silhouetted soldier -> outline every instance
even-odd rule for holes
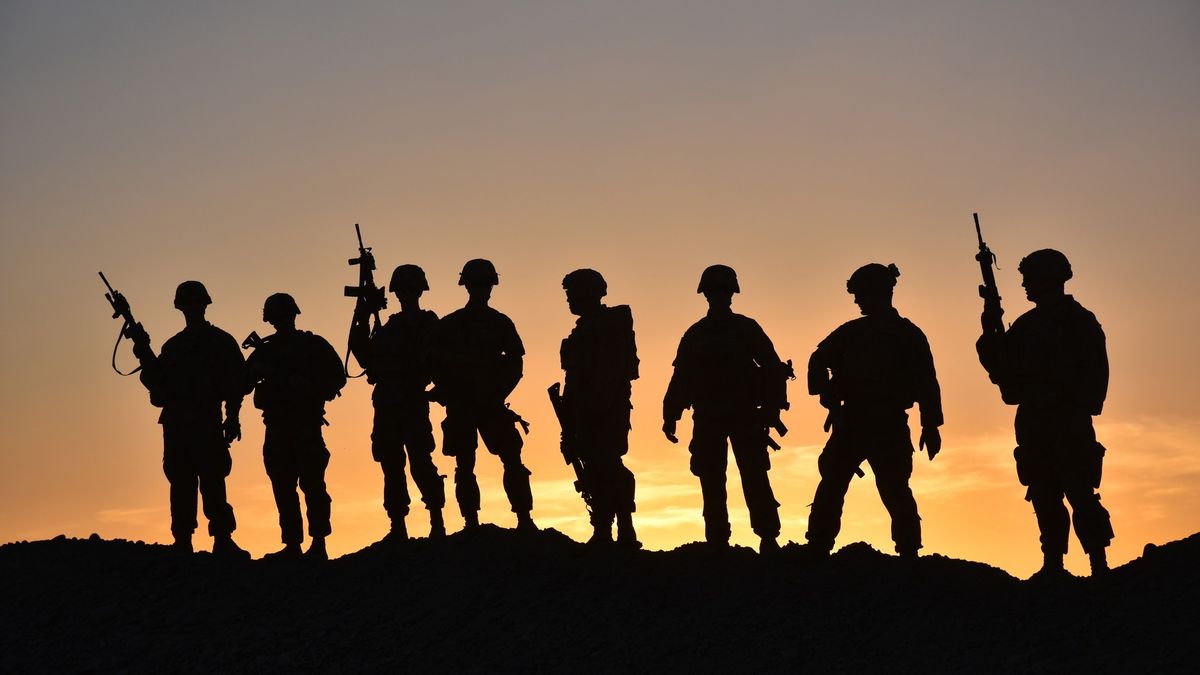
[[[780,527],[778,508],[767,474],[770,467],[768,426],[778,422],[780,411],[787,408],[786,383],[792,369],[780,360],[770,339],[753,319],[731,312],[732,295],[740,291],[735,271],[725,265],[714,265],[703,271],[697,290],[709,303],[708,314],[689,328],[681,339],[674,365],[674,372],[664,400],[664,435],[676,444],[676,426],[685,408],[693,408],[693,437],[689,446],[691,472],[701,480],[706,541],[717,546],[727,546],[730,535],[726,490],[727,442],[728,438],[739,470],[753,531],[761,538],[760,550],[765,553],[777,550]]]
[[[976,342],[980,360],[994,383],[998,385],[1005,403],[1018,406],[1015,419],[1017,448],[1014,452],[1020,483],[1028,487],[1026,499],[1032,503],[1040,530],[1044,561],[1041,576],[1065,575],[1062,559],[1067,551],[1072,518],[1063,503],[1064,496],[1071,504],[1076,534],[1089,557],[1093,576],[1107,571],[1106,548],[1114,537],[1109,515],[1095,490],[1099,487],[1105,450],[1096,438],[1091,417],[1102,412],[1109,376],[1105,334],[1094,315],[1065,292],[1065,282],[1073,277],[1068,259],[1057,250],[1045,249],[1028,254],[1019,265],[1027,298],[1036,305],[1004,332],[987,332]]]
[[[621,459],[628,451],[631,403],[631,381],[638,378],[638,361],[631,309],[626,305],[608,307],[601,302],[607,291],[607,283],[598,271],[582,268],[566,275],[562,282],[570,312],[578,317],[574,329],[561,343],[561,364],[565,374],[565,389],[563,394],[564,428],[570,430],[571,451],[579,457],[586,468],[586,484],[593,502],[591,517],[594,533],[589,543],[612,542],[612,522],[616,518],[618,530],[617,544],[633,548],[640,548],[633,525],[635,478]]]
[[[445,503],[444,480],[431,458],[435,445],[430,418],[429,398],[426,389],[432,378],[432,353],[438,322],[436,313],[420,308],[420,296],[429,288],[423,269],[408,263],[394,269],[388,289],[396,295],[402,311],[393,314],[372,334],[368,334],[368,314],[357,315],[351,334],[350,347],[359,363],[365,368],[369,382],[373,384],[374,425],[371,438],[373,459],[380,463],[384,476],[384,507],[391,521],[389,540],[407,540],[405,519],[409,511],[410,499],[405,473],[406,453],[411,472],[430,517],[430,537],[437,538],[446,535],[442,511]]]
[[[140,378],[149,391],[152,404],[163,409],[159,419],[164,435],[163,469],[170,485],[171,528],[175,549],[192,552],[192,534],[197,526],[197,487],[203,500],[203,511],[209,522],[209,532],[214,538],[213,554],[248,559],[250,554],[238,547],[231,537],[236,525],[233,509],[227,499],[225,479],[231,472],[230,444],[241,437],[239,415],[246,388],[245,363],[234,337],[205,321],[205,312],[212,299],[199,281],[184,281],[175,291],[174,306],[185,316],[185,328],[167,341],[157,357],[147,348],[137,355],[144,366]],[[222,421],[222,402],[226,408]]]
[[[331,533],[330,514],[331,499],[327,491],[324,476],[330,457],[322,435],[326,402],[334,399],[347,382],[340,356],[324,338],[307,331],[297,330],[295,323],[300,310],[292,296],[278,292],[265,299],[262,319],[276,328],[274,334],[257,342],[257,347],[246,362],[254,390],[254,406],[263,412],[265,431],[263,452],[264,462],[279,513],[279,521],[284,549],[267,557],[299,558],[304,535],[297,488],[304,492],[311,544],[306,556],[320,560],[328,558],[324,539]],[[253,334],[246,344],[253,344],[257,337]]]
[[[863,461],[870,463],[880,496],[892,519],[892,535],[898,555],[915,558],[921,546],[920,516],[909,484],[914,453],[906,410],[919,403],[921,430],[919,446],[933,459],[941,449],[939,427],[943,424],[940,390],[928,341],[917,325],[899,315],[892,305],[893,291],[899,271],[895,266],[872,263],[855,270],[846,284],[863,316],[842,325],[821,342],[810,358],[808,372],[809,394],[819,396],[821,405],[830,410],[825,429],[833,431],[818,461],[820,479],[812,505],[807,536],[809,551],[820,556],[829,554],[839,531],[844,499],[850,483]]]
[[[524,347],[512,321],[506,316],[488,305],[492,290],[498,283],[498,274],[489,260],[475,259],[465,263],[458,282],[470,294],[466,306],[447,315],[439,324],[435,349],[434,399],[446,405],[446,416],[442,424],[444,453],[455,458],[455,494],[467,528],[477,528],[480,493],[474,470],[480,436],[490,452],[498,456],[503,464],[503,485],[520,530],[537,530],[531,517],[532,499],[528,470],[521,461],[522,439],[517,429],[518,418],[504,403],[522,377]]]

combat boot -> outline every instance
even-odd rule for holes
[[[538,529],[531,516],[529,511],[517,513],[517,526],[516,528],[518,532],[537,532]]]
[[[767,556],[773,556],[779,553],[781,549],[777,541],[776,537],[768,536],[762,536],[760,542],[759,551],[760,555]]]
[[[469,511],[463,513],[464,525],[464,531],[474,531],[479,529],[480,525],[477,511]]]
[[[1106,550],[1102,548],[1088,554],[1091,570],[1091,577],[1096,578],[1107,576],[1109,568],[1106,556]]]
[[[593,523],[593,533],[587,544],[595,546],[604,546],[613,543],[612,528],[611,523],[595,520]]]
[[[404,543],[409,539],[404,518],[395,518],[391,520],[391,526],[389,531],[382,541],[392,544]]]
[[[233,540],[230,534],[216,535],[212,551],[213,556],[233,560],[248,560],[252,557],[249,552],[239,547]]]
[[[305,559],[310,560],[323,562],[329,560],[324,537],[314,537],[311,542],[309,549],[304,554]]]
[[[897,554],[901,559],[914,560],[919,557],[919,549],[910,547],[897,547]]]
[[[446,530],[441,509],[429,509],[430,523],[429,539],[443,539],[446,535]]]
[[[300,559],[302,552],[301,547],[299,543],[289,543],[281,550],[263,555],[264,560],[280,561],[285,560],[296,560]]]
[[[622,513],[617,515],[617,538],[616,543],[623,548],[634,549],[638,549],[642,548],[642,544],[637,538],[634,528],[631,513]]]
[[[797,547],[798,557],[802,562],[816,562],[826,560],[830,557],[832,547],[810,541]]]
[[[177,554],[186,555],[191,555],[194,551],[191,535],[175,535],[174,542],[171,546],[171,550]]]
[[[1069,572],[1065,570],[1063,559],[1063,554],[1048,553],[1044,553],[1043,567],[1030,577],[1030,581],[1045,582],[1051,582],[1075,578]]]

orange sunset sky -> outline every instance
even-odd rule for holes
[[[443,315],[465,302],[455,277],[465,259],[490,257],[502,275],[492,303],[513,318],[528,348],[524,380],[510,400],[534,426],[526,445],[538,523],[584,540],[589,526],[557,447],[558,431],[544,389],[559,377],[557,344],[572,326],[559,283],[565,272],[588,265],[609,278],[609,303],[632,305],[641,359],[628,463],[638,478],[637,530],[651,550],[702,539],[699,485],[687,469],[687,452],[661,436],[661,402],[678,338],[706,309],[694,286],[703,267],[720,261],[738,269],[743,291],[733,307],[761,322],[782,355],[803,365],[820,338],[858,313],[843,287],[849,272],[866,261],[894,262],[902,269],[895,304],[930,337],[945,399],[944,451],[934,463],[919,454],[912,482],[923,518],[926,552],[980,560],[1026,576],[1040,564],[1036,525],[1012,466],[1012,408],[1004,406],[974,356],[980,302],[971,212],[980,211],[1010,321],[1027,309],[1015,267],[1021,256],[1043,246],[1065,250],[1077,273],[1067,289],[1098,315],[1108,335],[1113,385],[1097,430],[1108,451],[1102,494],[1118,533],[1109,557],[1117,564],[1138,556],[1146,543],[1173,540],[1200,530],[1200,361],[1197,357],[1200,224],[1200,6],[1193,2],[531,2],[327,3],[0,2],[0,222],[3,233],[0,442],[0,542],[68,535],[170,541],[157,412],[136,380],[113,374],[107,362],[116,330],[95,271],[102,269],[127,296],[158,347],[183,324],[170,299],[179,280],[201,279],[215,298],[208,317],[239,339],[261,324],[261,301],[273,291],[291,292],[303,311],[298,323],[344,349],[357,221],[386,272],[403,261],[422,264],[432,285],[424,304]],[[385,534],[381,473],[369,455],[370,387],[356,379],[328,409],[334,555],[355,551]],[[782,508],[783,540],[802,541],[816,476],[823,412],[797,380],[771,477]],[[261,459],[262,421],[248,404],[228,486],[239,524],[237,540],[258,556],[280,546],[275,509]],[[869,475],[852,483],[839,545],[860,540],[891,552],[887,518]],[[512,526],[495,458],[480,453],[483,521]],[[735,543],[755,544],[731,462],[731,501]],[[1068,566],[1080,573],[1087,565],[1074,540]],[[425,535],[426,513],[417,508],[409,530]],[[453,462],[439,453],[434,459],[447,475]],[[452,503],[447,526],[462,524]]]

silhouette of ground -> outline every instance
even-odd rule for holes
[[[695,543],[667,552],[594,551],[550,529],[530,536],[485,525],[476,536],[454,535],[439,543],[420,539],[398,548],[379,544],[324,564],[220,561],[204,553],[181,558],[163,546],[93,538],[14,543],[0,547],[0,672],[89,671],[436,670],[446,672],[519,671],[740,671],[851,670],[1017,672],[1194,672],[1198,656],[1197,610],[1200,534],[1148,551],[1100,584],[1079,580],[1049,587],[1017,579],[986,565],[933,555],[910,563],[855,543],[820,563],[804,563],[792,544],[776,559],[763,559],[745,547],[717,553]]]

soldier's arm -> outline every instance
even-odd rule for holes
[[[512,393],[523,376],[523,357],[525,352],[523,344],[516,330],[515,326],[511,321],[506,319],[507,323],[506,332],[510,333],[504,339],[504,349],[501,364],[501,380],[500,385],[501,400],[506,399]]]
[[[223,366],[223,396],[226,406],[226,415],[230,418],[237,418],[241,408],[243,399],[253,389],[253,383],[244,357],[235,339],[226,334],[221,339],[221,362]]]
[[[840,327],[820,342],[810,357],[807,370],[807,382],[809,395],[818,396],[822,406],[829,408],[835,407],[839,402],[834,399],[831,384],[831,370],[835,354],[840,350],[839,345],[841,341],[842,330]]]
[[[1076,353],[1079,360],[1079,368],[1076,381],[1078,403],[1092,415],[1100,415],[1106,398],[1110,374],[1106,345],[1106,337],[1101,326],[1090,312],[1081,325],[1075,342],[1077,347]]]
[[[631,310],[628,306],[621,306],[622,314],[624,355],[626,355],[626,369],[625,378],[631,381],[638,379],[640,362],[637,353],[636,341]]]
[[[919,406],[921,425],[925,429],[941,427],[944,422],[940,389],[930,345],[924,333],[914,325],[914,352],[917,402]]]
[[[372,352],[371,348],[372,338],[369,329],[369,322],[365,320],[361,321],[355,320],[351,326],[348,343],[348,349],[363,369],[370,370],[372,366]],[[339,356],[339,364],[342,361]]]
[[[169,354],[172,342],[168,340],[163,346],[161,356],[142,362],[142,369],[139,374],[139,380],[149,393],[152,405],[162,408],[165,403],[165,394],[167,378],[167,369],[164,361],[161,357]]]
[[[764,404],[769,407],[784,410],[789,407],[787,396],[787,382],[791,374],[791,369],[779,356],[770,338],[757,322],[751,321],[752,329],[752,353],[755,363],[767,373],[768,384]]]
[[[682,417],[683,411],[692,405],[693,384],[692,379],[694,364],[694,352],[692,330],[690,329],[682,338],[677,351],[677,355],[673,363],[673,373],[664,397],[663,408],[663,417],[665,421],[674,423]]]
[[[345,386],[347,379],[341,357],[329,342],[323,338],[314,334],[314,338],[316,357],[313,363],[319,388],[318,395],[327,401],[333,400]]]

